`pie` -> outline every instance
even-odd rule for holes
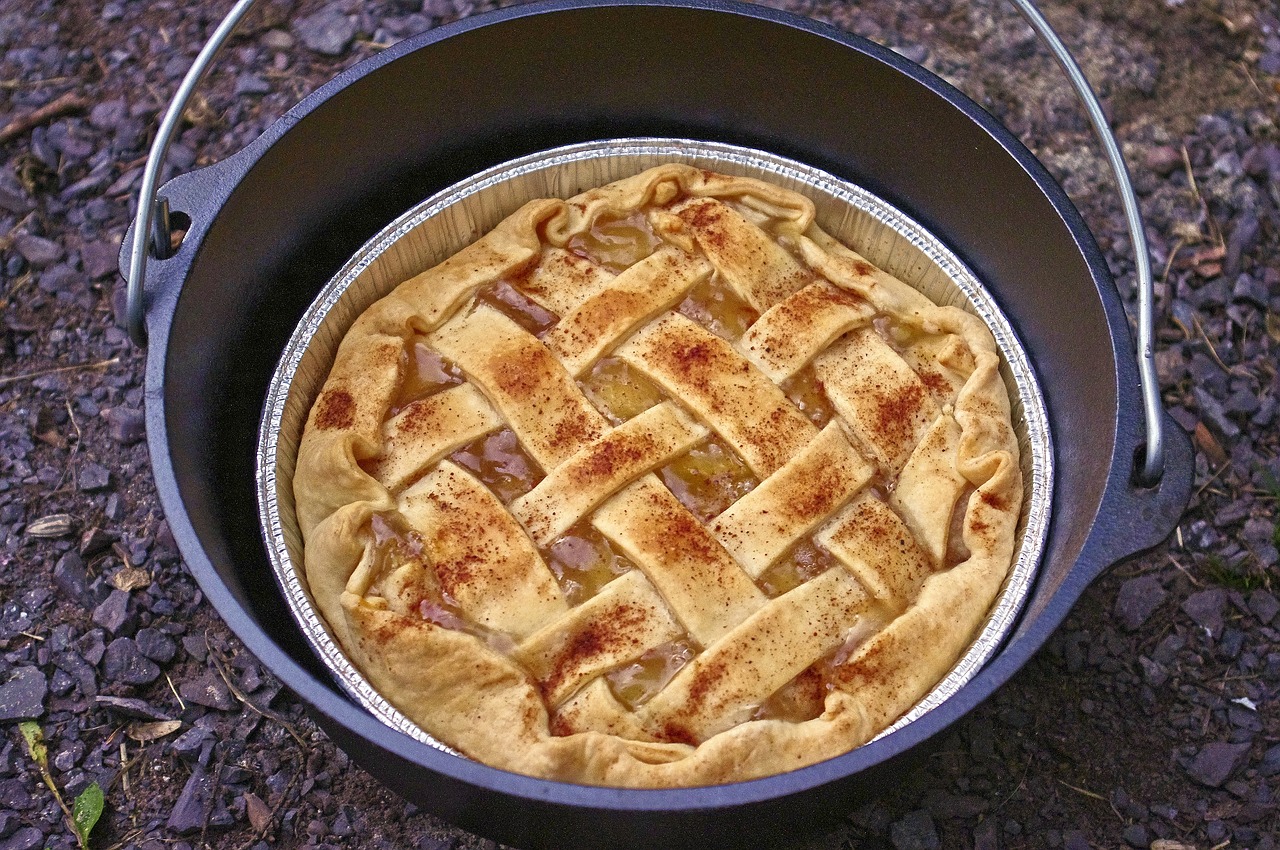
[[[402,283],[354,320],[308,417],[293,482],[309,590],[332,635],[371,684],[413,723],[468,757],[510,771],[567,782],[628,787],[677,787],[724,783],[783,772],[842,754],[878,735],[931,690],[976,637],[1011,565],[1022,502],[1022,476],[999,352],[985,323],[959,308],[939,306],[820,230],[811,200],[768,183],[669,164],[570,198],[533,200],[448,260]]]

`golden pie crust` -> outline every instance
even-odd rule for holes
[[[476,760],[521,774],[579,783],[634,787],[705,786],[779,773],[839,755],[871,739],[917,702],[946,674],[979,631],[1013,559],[1023,492],[1017,448],[997,347],[983,322],[958,308],[939,306],[822,232],[807,198],[763,182],[668,164],[571,198],[532,201],[447,261],[405,282],[364,312],[347,332],[305,428],[293,482],[310,593],[337,642],[384,698],[437,739]]]

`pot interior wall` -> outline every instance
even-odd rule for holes
[[[248,168],[208,227],[183,287],[171,325],[153,324],[152,345],[165,345],[161,402],[172,477],[203,554],[187,560],[227,586],[255,627],[323,681],[328,679],[299,636],[270,575],[258,524],[254,485],[256,435],[265,392],[278,357],[304,309],[326,280],[381,226],[424,197],[484,167],[548,147],[592,139],[633,135],[690,137],[758,147],[815,165],[876,192],[938,234],[984,281],[1012,322],[1036,365],[1050,414],[1059,477],[1043,572],[1028,608],[1031,617],[1062,582],[1087,538],[1108,477],[1116,432],[1118,367],[1107,317],[1120,311],[1114,292],[1099,289],[1089,264],[1102,268],[1092,243],[1073,234],[1056,204],[1065,200],[1040,186],[993,135],[988,117],[971,118],[903,61],[868,44],[851,50],[846,37],[777,24],[764,9],[751,15],[685,7],[624,5],[531,13],[516,8],[480,27],[463,26],[400,45],[328,85],[245,154]]]

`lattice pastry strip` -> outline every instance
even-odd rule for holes
[[[452,747],[506,769],[578,782],[665,786],[733,781],[811,763],[867,740],[926,692],[977,629],[1011,558],[1021,494],[1017,452],[993,341],[979,320],[927,300],[818,229],[811,202],[779,187],[679,166],[664,166],[565,201],[532,201],[464,252],[412,279],[364,313],[350,331],[304,433],[294,482],[312,590],[341,645],[397,707]],[[460,466],[486,434],[486,445],[514,435],[532,470],[517,488],[485,482]],[[425,398],[403,397],[404,353],[418,343],[446,360],[454,386],[434,385]],[[645,387],[618,394],[584,389],[609,362],[644,376]],[[591,592],[570,589],[566,551],[599,553],[576,566]],[[742,303],[730,317],[703,326],[707,300]],[[702,485],[742,495],[725,508],[694,492]],[[598,409],[591,399],[625,399],[632,409]]]
[[[758,476],[766,477],[801,450],[818,431],[812,423],[788,400],[782,391],[724,340],[678,313],[667,313],[638,332],[615,351],[617,357],[645,373],[707,423],[739,453]]]

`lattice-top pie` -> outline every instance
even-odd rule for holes
[[[874,737],[931,689],[976,635],[1010,565],[1022,498],[1017,446],[995,343],[982,321],[956,308],[940,307],[823,233],[806,198],[762,182],[670,164],[572,198],[532,201],[453,258],[405,282],[362,314],[347,333],[307,423],[293,480],[310,592],[340,646],[387,700],[433,736],[470,757],[511,771],[572,782],[648,787],[712,784],[781,772],[838,755]]]

